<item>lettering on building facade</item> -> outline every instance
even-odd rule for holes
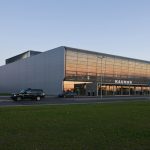
[[[132,84],[132,81],[126,80],[115,80],[115,83],[118,84]]]

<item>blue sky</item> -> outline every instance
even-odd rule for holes
[[[90,50],[107,53],[124,56],[146,60],[150,61],[150,8],[150,0],[0,0],[0,53],[1,51],[0,60],[0,65],[4,64],[5,59],[13,56],[23,52],[29,50],[45,51],[62,45],[67,46]]]

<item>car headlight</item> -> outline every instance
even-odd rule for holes
[[[16,96],[16,94],[13,95]]]

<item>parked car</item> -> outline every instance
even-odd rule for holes
[[[29,89],[22,90],[18,93],[13,93],[11,96],[12,99],[16,101],[18,101],[24,99],[36,99],[37,101],[42,100],[40,99],[45,97],[45,94],[42,89],[33,89],[27,88]]]
[[[63,98],[67,97],[69,98],[70,97],[75,97],[77,94],[73,92],[69,91],[68,92],[64,92],[64,93],[58,95],[58,97],[65,97]]]

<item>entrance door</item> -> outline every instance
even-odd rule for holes
[[[74,84],[74,89],[76,94],[77,92],[77,95],[85,95],[86,93],[86,84],[85,83],[83,84]]]
[[[116,86],[116,93],[115,94],[117,95],[121,95],[122,91],[121,93],[121,86]]]
[[[129,87],[127,86],[123,86],[122,89],[122,95],[129,95]]]

